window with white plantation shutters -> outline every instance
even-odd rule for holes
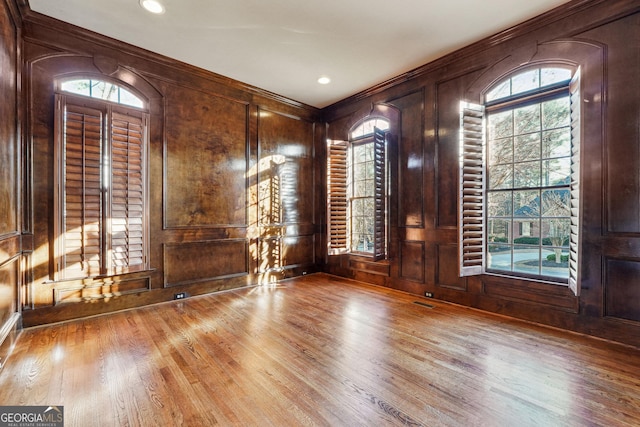
[[[484,106],[462,102],[461,107],[460,167],[459,223],[461,231],[459,245],[460,275],[465,276],[483,273],[484,264],[484,185],[485,167],[484,122]]]
[[[572,75],[571,69],[560,67],[526,69],[499,82],[485,94],[484,106],[461,102],[460,143],[459,246],[460,276],[495,273],[567,284],[577,296],[579,289],[579,254],[580,206],[579,195],[581,127],[580,120],[579,70]]]
[[[58,94],[56,98],[56,195],[54,201],[56,244],[56,280],[75,279],[143,270],[147,267],[146,202],[146,133],[148,117],[147,113],[131,107],[74,95]]]

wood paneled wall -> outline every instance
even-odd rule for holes
[[[23,261],[21,254],[21,234],[22,222],[20,206],[21,201],[20,194],[22,168],[20,154],[19,134],[20,120],[19,107],[20,103],[18,97],[19,93],[20,61],[19,55],[20,25],[17,9],[14,4],[3,0],[0,4],[0,100],[0,181],[0,367],[1,367],[15,339],[20,323],[18,296],[21,282],[21,265]]]
[[[635,41],[640,40],[640,7],[637,1],[627,0],[596,1],[573,1],[553,11],[475,44],[329,107],[324,111],[330,139],[344,139],[355,111],[373,103],[389,103],[401,109],[402,121],[398,152],[398,174],[392,178],[399,188],[391,200],[397,241],[391,244],[399,249],[389,258],[389,274],[371,274],[372,268],[345,256],[329,257],[325,271],[418,294],[432,293],[436,298],[640,346],[640,105],[640,51]],[[459,101],[464,100],[480,102],[479,91],[508,71],[526,63],[563,60],[581,68],[585,107],[583,114],[584,134],[582,169],[582,231],[581,297],[575,297],[566,287],[531,281],[488,275],[463,278],[458,277],[458,181]]]
[[[25,325],[35,325],[169,300],[179,291],[192,295],[267,282],[315,271],[321,255],[317,211],[323,208],[322,195],[315,190],[320,171],[316,168],[316,145],[323,140],[324,126],[320,126],[321,111],[240,83],[33,13],[20,1],[22,7],[24,76],[22,97],[25,103],[27,134],[24,139],[28,179],[24,185],[26,229],[24,235],[33,241],[33,250],[26,253],[28,279],[21,305]],[[71,75],[111,78],[127,84],[149,101],[149,198],[150,270],[96,279],[54,281],[53,266],[54,83],[61,77]],[[2,185],[17,186],[15,179],[3,179]],[[2,148],[7,155],[14,153]]]

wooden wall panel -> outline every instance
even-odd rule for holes
[[[424,137],[424,94],[422,90],[389,102],[401,109],[401,135],[398,145],[398,194],[397,198],[398,208],[398,227],[424,227],[425,221],[425,212],[424,169],[425,157],[423,135]]]
[[[228,239],[222,240],[164,244],[164,268],[165,286],[173,286],[184,284],[208,281],[248,274],[247,245],[245,239]]]
[[[17,136],[17,60],[17,30],[7,7],[3,1],[0,5],[0,96],[0,115],[1,119],[0,126],[0,236],[18,233],[18,195],[19,175],[18,171],[19,151]]]
[[[439,82],[436,86],[436,118],[437,122],[436,139],[436,157],[434,161],[436,169],[436,196],[435,200],[436,206],[436,227],[441,228],[453,228],[457,227],[458,207],[458,178],[460,110],[459,103],[464,97],[465,92],[473,76],[466,76]]]
[[[129,294],[144,292],[150,290],[150,278],[147,277],[133,279],[119,280],[108,279],[96,281],[96,284],[85,284],[78,286],[71,286],[63,284],[55,288],[55,293],[54,300],[55,304],[93,301],[99,299],[107,299]]]
[[[311,236],[287,237],[282,238],[282,258],[284,267],[297,266],[313,265],[315,260],[314,245],[314,236],[310,235]]]
[[[458,272],[459,269],[457,264],[458,248],[457,244],[438,244],[436,247],[436,272],[437,276],[435,281],[438,286],[465,291],[467,290],[467,282],[465,278],[459,277]]]
[[[402,279],[411,280],[420,283],[425,283],[425,242],[421,241],[401,241],[399,246],[400,250],[400,276]]]
[[[313,123],[294,116],[281,113],[260,107],[258,114],[258,168],[257,172],[258,186],[258,210],[259,224],[264,226],[278,224],[314,223],[314,177],[313,148],[314,128]]]
[[[231,225],[242,226],[246,224],[246,189],[248,138],[248,108],[246,104],[217,96],[198,90],[172,85],[166,85],[166,125],[167,131],[165,153],[165,198],[164,215],[166,228],[226,226]]]
[[[605,316],[612,317],[640,322],[640,260],[631,260],[607,258],[605,262]]]
[[[637,173],[630,172],[640,170],[640,133],[638,129],[640,121],[640,112],[636,100],[640,99],[640,49],[629,49],[624,47],[632,40],[640,40],[640,18],[637,14],[616,22],[616,31],[601,29],[592,31],[584,36],[597,36],[599,40],[605,41],[608,47],[606,68],[608,76],[607,94],[609,100],[607,115],[613,119],[608,121],[607,132],[607,175],[605,196],[607,200],[607,231],[613,233],[640,233],[640,181]]]
[[[17,303],[17,286],[19,282],[19,270],[20,258],[17,256],[0,265],[0,332],[3,328],[2,327],[9,321],[18,310]],[[0,343],[4,337],[0,336]]]
[[[22,170],[21,147],[19,138],[21,125],[19,80],[20,76],[19,52],[20,23],[15,5],[4,0],[0,0],[0,210],[0,368],[1,368],[16,339],[21,316],[18,301],[18,295],[21,284],[19,265],[21,261],[21,252],[22,212],[20,204],[21,198]]]

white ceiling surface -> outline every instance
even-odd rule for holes
[[[28,0],[32,10],[260,88],[315,107],[321,108],[427,63],[457,49],[508,28],[562,4],[568,0],[218,0],[161,0],[167,9],[163,15],[152,15],[140,7],[138,0]],[[329,85],[319,85],[316,80],[324,74],[333,80]]]

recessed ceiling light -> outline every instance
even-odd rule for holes
[[[326,76],[322,76],[316,81],[320,84],[325,85],[330,83],[331,81],[332,80],[328,77]]]
[[[140,0],[140,5],[146,10],[152,13],[157,14],[161,14],[165,12],[165,8],[164,7],[159,1],[155,0]]]

